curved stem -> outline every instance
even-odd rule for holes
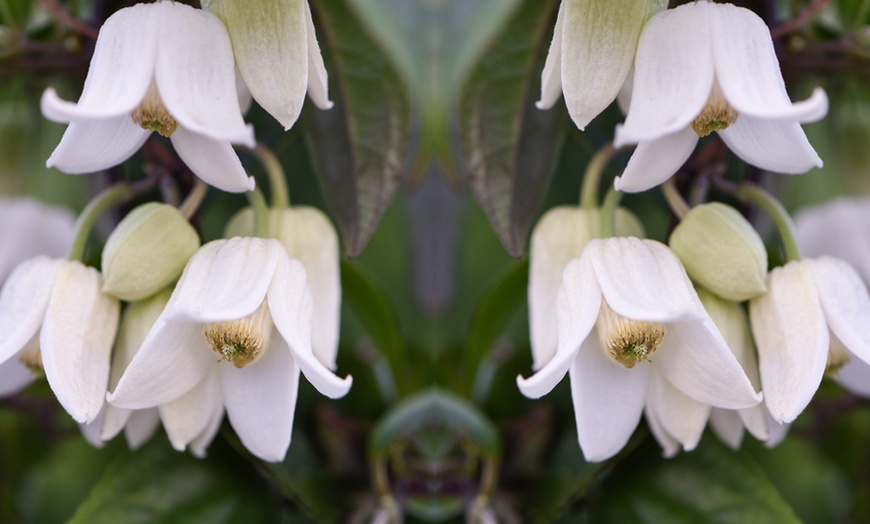
[[[76,222],[74,239],[67,256],[67,260],[83,262],[89,236],[94,223],[99,215],[112,206],[130,198],[135,194],[134,187],[126,182],[106,188],[91,200],[79,216]]]
[[[256,187],[255,189],[245,193],[254,212],[254,236],[261,238],[268,238],[268,207],[262,192]]]
[[[209,186],[197,177],[193,188],[179,207],[179,210],[183,217],[189,221],[196,212],[201,204],[207,192]]]
[[[616,210],[622,197],[623,193],[611,187],[606,196],[601,208],[601,232],[602,238],[607,238],[615,236],[615,216]]]
[[[795,237],[794,224],[789,214],[778,200],[766,190],[754,184],[743,183],[738,186],[734,194],[740,199],[751,203],[762,209],[772,217],[778,229],[787,261],[796,261],[802,258],[801,252]]]
[[[276,155],[268,147],[263,144],[258,142],[253,150],[253,152],[262,164],[269,179],[270,192],[272,207],[278,209],[284,209],[290,206],[290,202],[289,189],[287,183],[285,173]]]
[[[601,177],[606,166],[618,150],[610,143],[599,149],[591,159],[586,169],[582,183],[580,198],[581,207],[585,209],[596,209],[598,206],[598,199]]]
[[[690,210],[691,208],[676,187],[673,176],[661,185],[662,192],[670,208],[678,218],[683,219]]]

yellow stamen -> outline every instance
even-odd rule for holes
[[[713,87],[705,106],[700,113],[691,124],[692,129],[701,137],[705,137],[714,131],[720,131],[725,129],[734,124],[738,117],[738,113],[732,108],[725,98],[718,84],[718,82],[714,81]]]
[[[153,79],[143,100],[140,104],[131,114],[133,121],[142,128],[149,131],[154,131],[165,137],[169,137],[174,133],[178,126],[177,121],[169,114],[160,97]]]
[[[214,323],[206,325],[204,329],[204,336],[217,355],[223,360],[230,362],[238,368],[242,368],[257,360],[268,346],[273,325],[267,304],[265,300],[258,309],[249,315],[241,319]]]
[[[630,319],[620,315],[612,310],[606,301],[602,301],[599,317],[596,325],[602,346],[609,357],[615,362],[627,368],[632,368],[638,363],[649,359],[663,340],[665,333],[664,325],[657,323]]]

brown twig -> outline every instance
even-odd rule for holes
[[[39,0],[39,3],[48,10],[62,23],[77,33],[95,41],[98,35],[98,31],[74,17],[61,6],[57,0]]]
[[[771,37],[775,40],[793,32],[811,20],[823,8],[830,3],[830,0],[813,0],[808,7],[795,17],[779,26],[771,30]]]

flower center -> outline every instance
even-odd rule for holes
[[[22,349],[19,353],[19,361],[29,369],[34,378],[40,378],[45,376],[41,352],[38,341],[39,333],[37,333]]]
[[[718,82],[714,81],[711,92],[705,106],[700,113],[691,124],[692,129],[701,137],[705,137],[714,131],[720,131],[726,129],[736,121],[738,117],[738,113],[729,105],[720,88]]]
[[[630,319],[620,315],[612,310],[607,302],[603,300],[596,326],[599,334],[601,344],[608,356],[615,362],[627,368],[632,368],[638,363],[649,359],[656,350],[663,339],[665,334],[664,325],[657,323]]]
[[[826,375],[833,378],[841,368],[851,360],[850,352],[841,342],[832,335],[831,336],[831,341],[827,357],[826,368]]]
[[[226,321],[208,324],[204,329],[204,336],[216,354],[223,360],[230,362],[238,368],[242,368],[257,360],[268,346],[273,326],[270,312],[265,300],[258,309],[249,315],[237,320]]]
[[[169,137],[174,133],[178,126],[177,121],[169,114],[160,97],[153,79],[143,100],[140,104],[131,114],[133,121],[142,128],[149,131],[154,131],[165,137]]]

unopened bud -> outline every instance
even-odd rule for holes
[[[735,208],[719,203],[710,203],[697,206],[689,212],[671,234],[669,245],[681,260],[689,276],[702,286],[723,298],[735,301],[747,300],[766,291],[767,255],[761,238],[745,218]]]
[[[200,245],[198,234],[179,211],[169,204],[149,203],[137,207],[126,216],[108,238],[102,255],[102,270],[104,278],[103,292],[128,302],[142,300],[159,291],[179,277],[186,263]]]

